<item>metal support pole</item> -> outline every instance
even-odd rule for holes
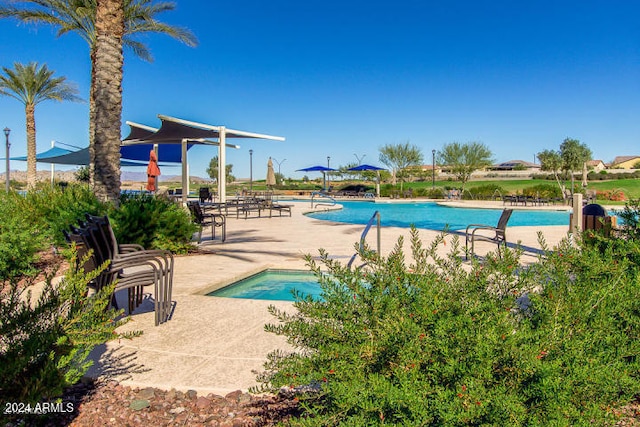
[[[10,148],[9,135],[11,130],[7,127],[5,129],[4,127],[4,132],[6,139],[6,173],[5,177],[6,179],[6,192],[8,193],[10,190]]]
[[[252,175],[252,160],[253,150],[251,149],[249,150],[250,158],[250,193],[252,193],[252,180],[253,182]]]
[[[432,190],[436,189],[435,188],[435,155],[436,151],[434,148],[432,151]]]
[[[326,191],[328,191],[330,186],[330,182],[329,171],[327,171],[326,174]],[[327,168],[330,168],[330,156],[327,156]]]

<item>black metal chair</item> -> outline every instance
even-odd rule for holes
[[[465,235],[465,252],[468,257],[468,253],[474,254],[474,244],[476,240],[481,240],[494,242],[497,244],[498,254],[501,257],[500,247],[501,243],[506,245],[506,227],[513,211],[512,209],[504,209],[499,219],[497,226],[492,226],[480,224],[471,224],[466,228]],[[477,234],[475,233],[479,231],[484,232],[488,232],[489,235]],[[469,242],[471,242],[471,251],[469,252]]]
[[[202,239],[202,232],[205,227],[211,226],[212,232],[212,240],[215,240],[216,228],[221,228],[221,240],[223,243],[226,239],[226,215],[219,213],[205,213],[200,205],[197,201],[188,201],[187,205],[191,213],[193,221],[200,226],[198,238],[198,243],[201,243]]]

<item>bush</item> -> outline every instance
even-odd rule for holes
[[[1,192],[0,197],[0,281],[23,275],[36,273],[33,265],[37,258],[37,252],[45,248],[45,239],[41,233],[42,227],[38,226],[36,219],[33,214],[25,211],[23,197],[14,192]]]
[[[42,399],[50,399],[61,394],[64,387],[75,383],[84,375],[92,362],[86,359],[93,347],[110,339],[121,337],[129,337],[135,334],[117,335],[114,329],[126,321],[114,321],[122,313],[107,309],[113,287],[108,287],[90,297],[87,296],[87,284],[98,272],[87,275],[71,268],[58,285],[52,286],[53,273],[49,274],[39,298],[31,297],[30,286],[20,285],[15,281],[2,281],[0,296],[0,401],[14,401],[34,403]],[[70,265],[76,265],[75,259],[71,256]]]
[[[545,198],[550,198],[548,199],[557,198],[562,198],[562,193],[558,185],[550,184],[539,184],[523,189],[523,195],[527,196]]]
[[[618,256],[615,250],[602,251],[587,245],[576,247],[565,241],[553,252],[546,250],[537,263],[528,268],[519,267],[520,251],[505,250],[501,259],[490,254],[484,263],[474,260],[469,268],[463,267],[456,237],[449,254],[441,258],[436,251],[444,242],[442,235],[425,248],[413,228],[411,242],[413,264],[406,263],[401,240],[386,259],[365,248],[360,255],[369,263],[366,269],[351,271],[322,251],[319,265],[310,256],[306,260],[318,277],[324,293],[322,301],[297,295],[295,315],[270,307],[278,323],[265,326],[266,330],[286,337],[298,350],[292,353],[272,352],[260,378],[265,390],[276,391],[283,387],[297,394],[306,416],[292,421],[299,425],[550,425],[601,425],[615,422],[615,408],[629,402],[640,389],[640,300],[636,297],[639,265]]]
[[[470,188],[469,191],[472,195],[474,199],[485,199],[487,200],[505,194],[505,190],[500,186],[496,184],[486,184],[476,187]],[[463,197],[465,196],[463,193]]]
[[[119,209],[113,209],[109,215],[112,222],[113,228],[119,243],[134,243],[139,244],[146,248],[161,249],[169,250],[175,253],[185,253],[193,247],[190,243],[193,234],[198,228],[191,220],[189,213],[179,205],[164,197],[147,194],[122,194]]]

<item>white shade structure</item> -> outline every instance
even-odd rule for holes
[[[162,123],[158,131],[140,138],[133,138],[129,137],[122,142],[124,146],[140,144],[181,144],[182,150],[182,171],[183,203],[186,203],[188,182],[187,161],[187,149],[190,144],[213,145],[218,146],[218,192],[221,202],[226,202],[226,147],[237,148],[241,147],[226,142],[227,138],[246,138],[284,141],[285,137],[274,136],[238,130],[230,129],[224,126],[200,123],[163,115],[158,115]],[[134,124],[128,122],[130,126]]]

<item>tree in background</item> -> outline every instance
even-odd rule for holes
[[[216,182],[218,181],[219,161],[218,156],[214,156],[211,160],[208,168],[207,169],[207,173],[211,179],[212,179]],[[225,170],[226,182],[232,182],[236,180],[232,173],[233,164],[225,164]]]
[[[466,184],[474,171],[484,168],[491,165],[493,161],[493,155],[491,151],[485,144],[478,142],[469,142],[464,144],[457,142],[445,144],[438,154],[438,164],[442,166],[446,166],[456,177],[461,182],[463,191]]]
[[[582,170],[586,167],[584,164],[592,158],[592,153],[586,144],[583,144],[577,139],[566,138],[560,146],[560,153],[563,164],[563,169],[570,174],[571,184],[571,194],[573,197],[575,180],[575,173]]]
[[[571,183],[571,189],[570,193],[573,197],[575,178],[575,172],[581,170],[585,167],[585,163],[592,158],[592,153],[586,144],[582,144],[576,139],[567,138],[561,143],[559,151],[551,150],[545,150],[537,154],[537,156],[541,163],[541,170],[552,172],[562,192],[564,198],[567,197],[566,187],[560,176],[560,171],[570,175]]]
[[[396,181],[398,177],[398,173],[407,167],[420,165],[423,161],[423,155],[420,148],[407,142],[403,144],[387,144],[379,149],[379,161],[391,169],[392,179],[392,184],[396,186]],[[402,179],[401,181],[401,191],[402,189]]]
[[[66,77],[54,77],[54,71],[47,68],[46,64],[39,66],[37,62],[31,62],[26,65],[16,62],[13,69],[3,68],[4,73],[0,75],[0,95],[10,96],[22,102],[25,108],[26,120],[27,150],[27,188],[34,188],[36,184],[36,137],[35,106],[41,102],[48,100],[61,101],[65,100],[72,101],[82,101],[75,95],[79,92],[76,87],[66,81]]]
[[[115,115],[117,108],[113,103],[122,98],[121,89],[123,56],[122,47],[128,47],[139,57],[151,63],[152,57],[147,46],[135,38],[142,34],[158,33],[168,35],[190,46],[195,46],[197,42],[195,37],[189,30],[160,22],[156,18],[160,13],[176,9],[175,3],[167,1],[155,3],[151,0],[124,0],[109,2],[94,0],[20,0],[0,5],[0,18],[15,18],[25,23],[53,25],[58,28],[58,36],[71,32],[76,32],[89,44],[91,61],[91,85],[89,101],[90,119],[89,139],[92,183],[101,197],[106,197],[116,203],[119,196],[120,179],[119,170],[119,156],[115,158],[116,146],[119,151],[120,139],[119,129],[117,139],[115,133],[116,124],[120,129],[121,117],[117,118],[117,123],[109,124],[110,117]],[[102,125],[113,127],[107,131],[96,130],[96,96],[109,98],[108,114],[101,113]],[[104,39],[108,34],[109,42],[118,45],[109,45],[103,39],[107,56],[96,54],[98,35],[97,12],[99,5],[103,13],[100,19],[107,19],[102,25]],[[105,82],[113,76],[113,87],[106,95],[104,87],[96,89],[101,72]],[[96,154],[94,146],[96,134],[103,138],[109,135],[107,140],[100,142]],[[97,62],[109,68],[99,70]],[[100,159],[101,164],[93,165],[96,158]],[[98,108],[106,108],[103,100]],[[113,165],[109,165],[105,162],[117,162]]]

